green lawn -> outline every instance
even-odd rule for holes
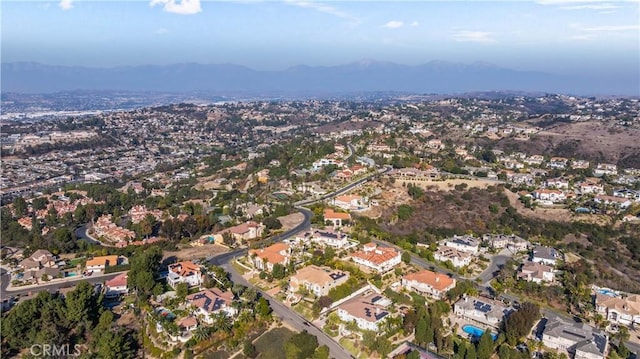
[[[287,328],[281,327],[282,328],[277,328],[270,331],[261,336],[254,344],[258,353],[259,353],[258,358],[269,359],[285,359],[284,345],[285,341],[294,335],[295,333]]]
[[[356,348],[352,339],[344,337],[339,340],[340,344],[350,353],[355,357],[359,357],[358,354],[360,353],[360,349]]]

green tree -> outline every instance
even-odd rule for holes
[[[95,292],[94,286],[86,281],[81,281],[76,287],[75,289],[68,293],[65,300],[66,308],[66,313],[67,319],[73,323],[78,323],[82,322],[89,323],[91,327],[97,318],[97,310],[99,307],[98,299]]]
[[[130,270],[128,274],[128,286],[137,292],[140,296],[147,296],[151,291],[155,285],[155,278],[159,271],[160,262],[162,258],[162,250],[158,247],[152,247],[145,250],[139,250],[130,258]]]
[[[278,263],[277,263],[273,265],[272,275],[274,279],[282,279],[284,278],[286,274],[285,272],[285,268],[282,264]]]
[[[96,347],[97,347],[96,353],[100,358],[111,359],[125,359],[134,358],[135,355],[130,338],[121,330],[114,330],[112,331],[105,331],[100,334]]]
[[[264,297],[260,297],[256,305],[256,311],[261,317],[265,318],[269,318],[272,310],[268,302]]]
[[[189,290],[188,285],[187,283],[178,283],[176,286],[176,296],[182,301],[185,299],[188,294]]]
[[[401,258],[404,263],[409,264],[411,261],[411,255],[408,251],[404,251]]]
[[[324,345],[317,347],[314,353],[313,359],[329,359],[330,352],[328,346]]]
[[[428,343],[427,336],[427,330],[428,332],[427,324],[424,318],[420,318],[417,322],[415,328],[415,338],[419,345],[425,345]]]
[[[252,358],[256,356],[257,354],[256,348],[250,340],[246,340],[244,343],[243,348],[243,354],[247,357]]]
[[[469,347],[468,347],[465,355],[465,359],[477,359],[476,350],[475,346],[473,345],[469,345]]]
[[[294,335],[285,342],[284,347],[285,351],[285,355],[287,359],[303,359],[312,358],[318,345],[317,338],[313,335],[310,334],[305,330],[300,333]]]
[[[412,215],[414,210],[413,207],[409,206],[410,205],[403,204],[398,207],[397,213],[398,219],[402,220],[406,220],[410,218]]]
[[[481,336],[478,343],[477,352],[477,359],[489,359],[492,354],[494,350],[493,345],[493,339],[489,330],[486,330]]]
[[[16,217],[21,217],[26,215],[27,213],[28,206],[25,200],[21,197],[17,197],[13,202],[13,207],[15,211]]]

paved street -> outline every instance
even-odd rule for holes
[[[271,307],[276,315],[282,319],[282,321],[287,323],[299,331],[306,330],[311,334],[316,336],[320,345],[328,345],[330,352],[330,357],[338,359],[348,359],[352,357],[340,344],[335,341],[320,329],[316,327],[304,318],[280,302],[246,281],[233,267],[230,263],[226,263],[221,266],[230,274],[232,282],[255,288],[259,293],[269,301]]]
[[[113,278],[122,273],[122,272],[106,274],[101,275],[95,274],[89,277],[72,277],[51,283],[36,285],[31,285],[23,287],[16,287],[8,290],[8,286],[10,282],[10,278],[8,273],[3,273],[1,281],[1,292],[2,300],[10,296],[25,295],[30,293],[34,294],[43,291],[47,291],[54,292],[62,288],[67,288],[75,286],[79,282],[85,280],[91,284],[102,283]]]

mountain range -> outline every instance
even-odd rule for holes
[[[265,71],[232,64],[207,64],[186,63],[167,65],[149,65],[103,68],[75,66],[59,66],[28,62],[1,63],[1,89],[3,93],[49,93],[62,91],[85,90],[151,91],[178,92],[207,91],[214,93],[232,92],[259,95],[308,95],[341,94],[358,92],[392,91],[412,93],[444,93],[449,94],[479,91],[519,91],[561,93],[580,95],[638,95],[638,79],[630,77],[628,81],[593,79],[539,72],[514,70],[480,62],[468,64],[434,61],[415,66],[384,62],[365,60],[339,66],[295,66],[281,71]]]

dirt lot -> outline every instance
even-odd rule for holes
[[[533,136],[530,140],[525,142],[506,139],[498,141],[496,147],[503,149],[521,150],[533,154],[545,154],[566,157],[574,157],[599,162],[617,163],[621,160],[631,168],[640,163],[640,145],[637,140],[640,136],[640,131],[632,128],[624,128],[596,121],[587,121],[560,124],[549,127]]]
[[[301,213],[297,212],[283,217],[278,217],[283,226],[281,230],[286,231],[293,228],[304,221],[304,217]]]
[[[184,248],[177,251],[170,251],[164,252],[163,260],[170,257],[175,257],[181,260],[191,260],[199,258],[203,258],[223,253],[228,251],[228,248],[215,244],[207,244],[202,246],[194,247],[189,246]]]
[[[577,221],[601,224],[607,224],[608,220],[608,217],[604,216],[588,214],[573,214],[570,210],[563,208],[550,208],[538,207],[533,210],[527,208],[520,202],[518,194],[512,192],[508,190],[503,191],[509,199],[511,206],[515,208],[519,213],[526,217],[537,219],[545,220],[549,221],[550,220],[562,222],[573,222]]]

